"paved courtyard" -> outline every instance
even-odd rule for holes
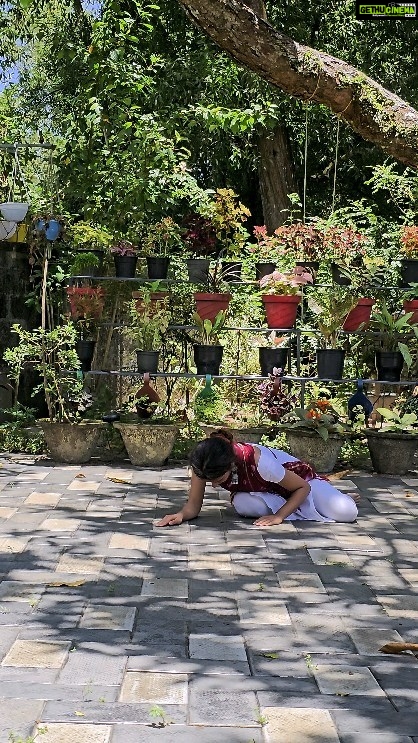
[[[228,504],[226,492],[209,489],[200,519],[171,529],[154,528],[155,518],[182,505],[188,484],[186,468],[147,470],[122,466],[59,466],[46,461],[23,461],[17,456],[0,458],[0,743],[37,733],[36,743],[363,743],[410,743],[418,740],[418,660],[413,654],[383,655],[378,648],[390,641],[418,642],[418,478],[385,478],[354,471],[340,488],[362,493],[358,524],[291,523],[263,530],[236,516]]]

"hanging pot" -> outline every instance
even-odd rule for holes
[[[296,321],[298,306],[301,300],[300,294],[294,295],[262,295],[262,300],[266,315],[268,327],[274,329],[289,329],[294,327]]]
[[[401,259],[401,286],[405,287],[412,283],[418,283],[418,259]]]
[[[61,232],[61,225],[59,221],[54,219],[46,221],[45,230],[45,236],[48,241],[55,241],[60,236]]]
[[[343,372],[345,356],[345,349],[318,349],[316,353],[317,357],[317,375],[319,379],[323,379],[338,380],[343,378]]]
[[[409,321],[410,324],[418,324],[418,299],[413,300],[404,300],[403,307],[406,314],[412,312],[413,314]]]
[[[197,369],[197,374],[207,375],[208,374],[213,376],[219,375],[220,366],[222,361],[223,353],[223,346],[209,345],[203,345],[197,344],[193,346],[194,361]]]
[[[255,270],[256,280],[259,280],[265,276],[269,275],[276,270],[276,262],[257,262],[255,265]]]
[[[116,277],[121,278],[134,278],[135,276],[137,262],[138,256],[125,256],[114,254],[115,272]]]
[[[136,350],[137,360],[137,371],[144,373],[158,373],[158,367],[159,357],[160,351],[150,351]]]
[[[79,340],[76,345],[76,351],[79,359],[81,363],[81,369],[84,373],[90,371],[96,343],[96,341],[92,340]]]
[[[285,369],[288,362],[288,356],[289,348],[281,348],[259,347],[259,360],[261,371],[261,375],[265,377],[272,373],[274,367]]]
[[[400,379],[404,363],[403,357],[401,351],[375,351],[375,363],[377,371],[377,377],[378,381],[389,381],[393,382],[400,381]]]
[[[29,203],[25,202],[6,202],[0,204],[0,210],[4,219],[9,221],[16,222],[20,222],[24,220],[27,214],[29,207]]]
[[[227,311],[232,295],[227,293],[226,294],[216,293],[202,293],[198,292],[194,294],[196,306],[196,311],[202,320],[208,319],[213,323],[216,317],[220,310]]]
[[[241,281],[242,275],[242,263],[235,261],[222,261],[222,272],[223,278],[226,282],[230,282]]]
[[[331,273],[333,282],[339,285],[344,286],[350,286],[351,282],[350,278],[344,275],[341,271],[340,266],[336,263],[331,263]]]
[[[17,228],[17,223],[13,221],[0,220],[0,241],[4,241],[7,240],[15,235]]]
[[[202,283],[206,283],[208,277],[210,266],[210,260],[201,258],[193,258],[191,259],[187,259],[186,264],[187,264],[188,276],[190,282],[198,284]]]
[[[375,299],[362,298],[358,300],[357,305],[349,312],[343,325],[343,330],[349,332],[356,331],[360,326],[369,322],[371,314],[371,310],[375,302]]]
[[[169,257],[153,256],[147,256],[146,259],[147,264],[148,278],[152,280],[166,279],[167,277],[170,259]]]

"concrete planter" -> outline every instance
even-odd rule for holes
[[[408,470],[412,468],[415,453],[418,447],[418,436],[412,434],[377,431],[368,431],[366,435],[371,459],[374,470],[378,473],[386,474],[401,475],[406,474]]]
[[[297,458],[311,465],[317,472],[322,473],[331,472],[336,464],[344,439],[337,434],[330,434],[328,440],[324,441],[315,431],[305,431],[300,429],[286,430],[286,435],[292,455]]]
[[[224,428],[231,432],[236,442],[243,443],[252,443],[256,444],[260,443],[261,438],[269,432],[271,428],[265,427],[239,428],[235,428],[221,424],[221,423],[217,425],[201,423],[199,421],[199,425],[206,437],[210,437],[211,433],[221,428]]]
[[[140,466],[161,466],[169,456],[172,450],[174,443],[179,432],[179,427],[175,425],[132,423],[134,424],[117,422],[113,424],[116,429],[120,431],[124,443],[130,460],[133,465]]]
[[[89,461],[98,443],[102,430],[106,424],[101,422],[63,423],[40,420],[38,422],[43,432],[47,447],[51,457],[54,461],[77,464],[82,464]]]

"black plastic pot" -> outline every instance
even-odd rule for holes
[[[259,347],[259,360],[262,376],[267,376],[272,373],[273,367],[285,369],[287,366],[289,348],[279,348]]]
[[[273,273],[276,269],[276,262],[257,262],[255,265],[256,280],[259,280],[265,276]]]
[[[223,346],[207,345],[198,345],[193,345],[194,360],[197,370],[197,374],[204,374],[219,375],[220,366],[222,361],[223,353]]]
[[[222,261],[222,271],[224,280],[228,282],[241,281],[242,266],[242,262],[230,261]]]
[[[148,278],[152,280],[167,279],[168,270],[170,259],[169,257],[153,256],[146,256]]]
[[[349,277],[347,277],[342,273],[339,265],[335,263],[331,263],[331,273],[333,282],[339,285],[343,286],[347,286],[351,285],[351,281]]]
[[[377,371],[377,377],[378,381],[389,381],[393,382],[400,381],[401,374],[404,363],[403,357],[400,351],[375,351],[375,363]]]
[[[138,258],[137,256],[125,256],[114,254],[115,271],[116,277],[121,278],[135,278],[136,266]]]
[[[210,264],[210,259],[198,259],[186,259],[189,281],[197,284],[206,283],[209,272]]]
[[[87,372],[91,370],[91,365],[94,353],[95,346],[96,342],[93,340],[79,340],[76,345],[76,351],[78,356],[81,363],[81,369],[83,372]]]
[[[405,287],[412,283],[418,283],[418,259],[401,259],[401,286]]]
[[[137,358],[137,371],[143,373],[149,372],[150,373],[156,373],[158,370],[159,355],[160,351],[148,351],[136,350]]]
[[[97,257],[99,262],[97,266],[92,266],[86,267],[83,271],[82,276],[95,277],[103,275],[103,268],[104,250],[83,250],[85,249],[77,251],[78,254],[86,253],[90,253]]]
[[[317,355],[317,374],[319,379],[343,379],[343,372],[345,356],[345,349],[318,349],[316,353]]]

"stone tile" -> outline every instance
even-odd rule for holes
[[[94,557],[85,557],[80,555],[76,555],[65,553],[59,560],[56,567],[56,572],[83,574],[97,574],[101,571],[104,562],[104,558]]]
[[[285,604],[274,600],[262,600],[249,599],[247,600],[238,600],[238,608],[241,621],[245,623],[268,625],[275,625],[282,626],[291,624],[290,616]]]
[[[313,672],[320,690],[324,694],[346,694],[353,695],[384,696],[384,692],[368,668],[360,667],[356,668],[352,666],[348,667],[332,665],[318,665],[313,666]]]
[[[0,553],[9,553],[7,554],[16,553],[22,553],[25,549],[27,545],[29,540],[25,537],[24,539],[10,536],[11,537],[6,537],[0,538]]]
[[[396,630],[373,628],[362,627],[360,628],[348,628],[348,631],[354,642],[358,652],[365,655],[374,655],[381,656],[379,649],[385,644],[389,642],[402,642],[402,637]]]
[[[34,721],[40,718],[44,702],[39,700],[32,700],[14,699],[6,704],[2,701],[2,705],[0,720],[0,740],[5,743],[10,741],[10,732],[14,733],[18,740],[21,739],[25,740],[32,733],[34,726]]]
[[[389,596],[377,595],[377,599],[382,605],[386,613],[391,617],[418,620],[418,596],[412,595],[399,594]]]
[[[34,491],[25,499],[24,504],[26,505],[53,506],[57,505],[61,498],[61,494],[57,492],[40,492]]]
[[[262,709],[262,714],[268,721],[265,729],[269,743],[299,743],[311,741],[317,743],[340,743],[336,728],[332,720],[330,713],[326,710],[305,708],[301,709],[289,709],[278,707],[266,707]]]
[[[412,739],[408,736],[400,735],[397,733],[389,733],[379,732],[381,733],[374,734],[368,733],[367,738],[367,743],[411,743]],[[364,743],[365,740],[363,731],[359,733],[348,733],[340,734],[340,743]]]
[[[5,520],[9,519],[12,516],[17,512],[17,508],[8,507],[4,506],[0,506],[0,519]]]
[[[81,522],[78,520],[70,518],[66,519],[51,518],[47,518],[40,524],[39,528],[44,530],[58,532],[72,532],[76,531],[79,527]]]
[[[414,587],[418,587],[418,568],[416,569],[401,569],[400,567],[399,572],[403,579],[406,581]]]
[[[122,682],[124,670],[127,663],[127,659],[124,653],[110,652],[109,648],[104,644],[98,643],[85,643],[81,645],[77,645],[75,650],[69,653],[67,662],[59,675],[59,684],[84,685],[101,684],[118,685]]]
[[[151,725],[154,721],[150,714],[150,703],[127,703],[115,702],[111,703],[83,702],[77,702],[77,709],[79,721],[83,718],[90,723],[102,724],[131,723]],[[47,725],[51,722],[66,722],[74,719],[74,702],[53,701],[46,704],[40,721]],[[166,718],[174,723],[186,724],[186,705],[165,705],[164,710]]]
[[[20,474],[15,477],[15,481],[17,482],[42,481],[47,477],[48,473],[47,471],[44,472],[27,472]]]
[[[190,658],[213,660],[247,661],[243,639],[239,636],[227,636],[221,637],[214,634],[191,634],[189,640],[189,646]]]
[[[342,551],[328,549],[330,550],[316,549],[308,549],[308,552],[312,560],[315,564],[322,565],[353,566],[351,556]]]
[[[39,739],[44,743],[109,743],[112,732],[112,727],[108,725],[104,725],[63,723],[49,723],[46,725],[42,724],[37,726],[36,731],[39,735]],[[42,732],[46,729],[46,732]]]
[[[146,553],[149,548],[149,538],[141,536],[125,534],[112,534],[109,544],[109,549],[139,550]]]
[[[0,601],[5,602],[9,602],[7,601],[29,603],[38,601],[41,595],[44,590],[44,586],[36,583],[30,584],[25,584],[18,581],[2,581],[0,584]]]
[[[120,693],[119,701],[124,702],[140,702],[154,704],[187,704],[187,684],[188,676],[184,674],[156,673],[145,673],[132,671],[125,674]]]
[[[188,598],[188,580],[186,579],[167,578],[161,577],[157,577],[149,579],[144,579],[141,592],[141,596],[146,596],[155,597],[159,596],[163,597],[184,598]]]
[[[84,628],[95,629],[132,630],[134,622],[136,610],[134,607],[113,606],[103,605],[90,605],[85,610],[81,618],[79,626]]]
[[[197,739],[201,743],[219,743],[223,740],[227,743],[262,743],[262,732],[253,728],[249,731],[238,728],[215,726],[209,726],[179,725],[171,724],[169,728],[169,743],[196,743]],[[160,729],[142,725],[114,725],[112,743],[168,743],[167,736],[167,728]]]
[[[223,678],[233,676],[239,678],[244,678],[250,675],[250,670],[248,664],[240,661],[215,661],[200,659],[190,659],[173,656],[168,658],[165,652],[158,653],[156,647],[151,647],[149,651],[155,653],[152,655],[133,655],[128,657],[127,670],[194,674],[198,673]]]
[[[258,707],[255,693],[225,690],[221,688],[208,690],[200,689],[195,691],[192,687],[190,694],[190,724],[217,725],[233,725],[243,727],[253,727],[257,729],[257,713]],[[251,737],[248,730],[244,732],[246,736]]]
[[[96,481],[89,481],[81,479],[74,479],[67,487],[67,491],[83,491],[96,492],[100,486],[100,482]]]
[[[36,667],[34,668],[61,668],[65,660],[70,647],[70,642],[39,642],[27,640],[21,640],[17,639],[13,644],[8,652],[2,662],[2,666]]]
[[[278,577],[281,588],[285,591],[290,593],[309,592],[313,592],[326,593],[324,586],[318,574],[310,573],[292,573],[278,572]]]

